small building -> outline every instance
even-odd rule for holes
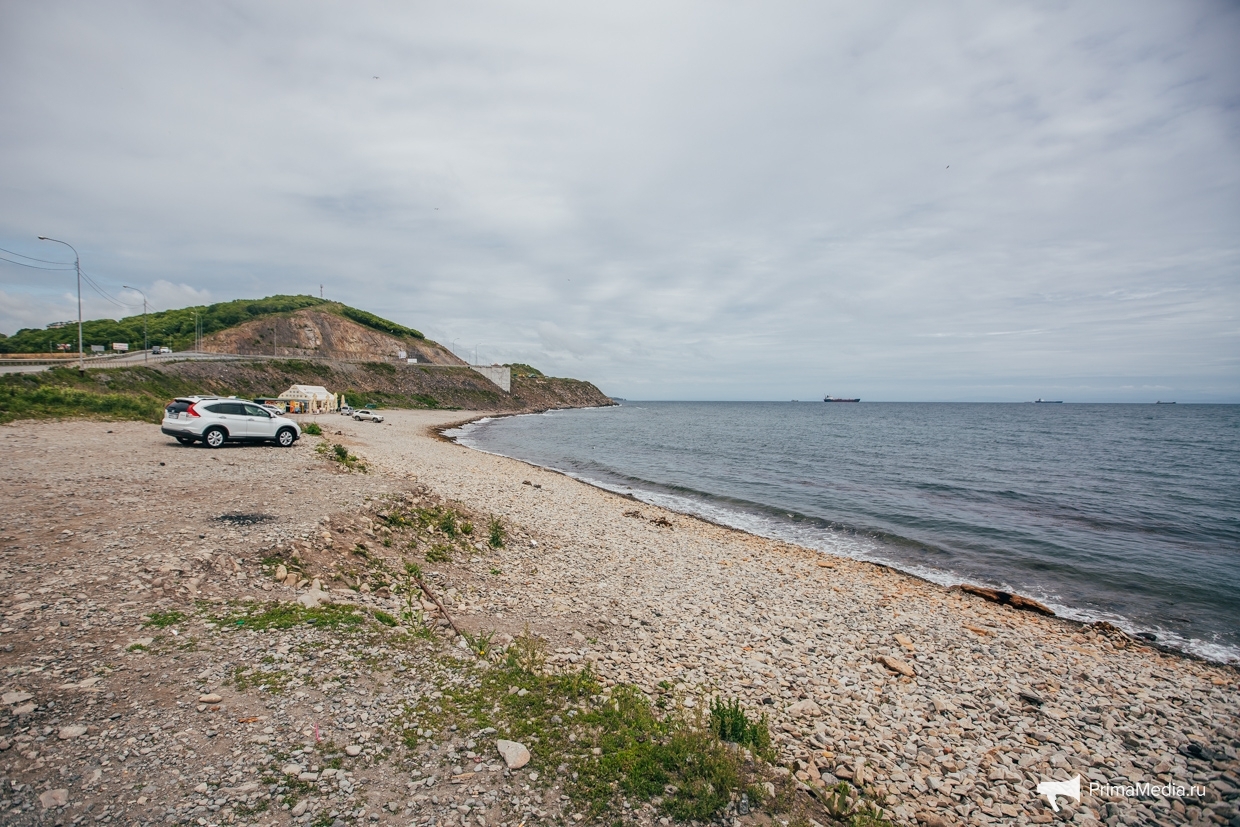
[[[311,414],[328,413],[335,413],[338,409],[337,396],[321,386],[301,385],[294,385],[286,391],[280,394],[278,399],[287,403],[287,410],[291,413],[307,413]]]

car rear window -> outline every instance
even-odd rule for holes
[[[191,403],[176,401],[169,404],[165,409],[167,413],[174,414],[178,414],[187,411]]]

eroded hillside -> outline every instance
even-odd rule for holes
[[[465,365],[464,361],[434,341],[410,337],[401,338],[361,325],[338,314],[315,308],[308,308],[287,314],[264,316],[207,336],[202,342],[202,349],[209,352],[298,358],[313,357],[340,359],[381,360],[394,358],[401,351],[423,363],[442,365]]]

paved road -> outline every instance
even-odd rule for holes
[[[183,352],[170,354],[156,355],[141,351],[120,356],[88,357],[85,361],[86,368],[126,367],[141,364],[156,364],[173,361],[196,360],[221,361],[255,357],[243,357],[227,354]],[[62,359],[41,361],[35,360],[5,360],[0,355],[0,374],[41,372],[55,366],[76,367],[79,362],[75,359]]]

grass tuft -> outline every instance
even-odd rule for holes
[[[221,628],[272,629],[287,629],[302,624],[316,625],[322,628],[336,628],[359,625],[363,621],[363,617],[354,606],[348,605],[327,604],[313,609],[309,609],[297,603],[252,603],[243,605],[241,612],[232,613],[220,618]]]
[[[146,627],[164,628],[181,622],[186,618],[185,614],[179,611],[172,610],[164,612],[155,612],[150,614],[150,619],[143,624]]]
[[[504,546],[506,538],[506,530],[502,521],[499,517],[493,516],[489,519],[488,534],[489,534],[488,541],[490,547],[498,549]]]

